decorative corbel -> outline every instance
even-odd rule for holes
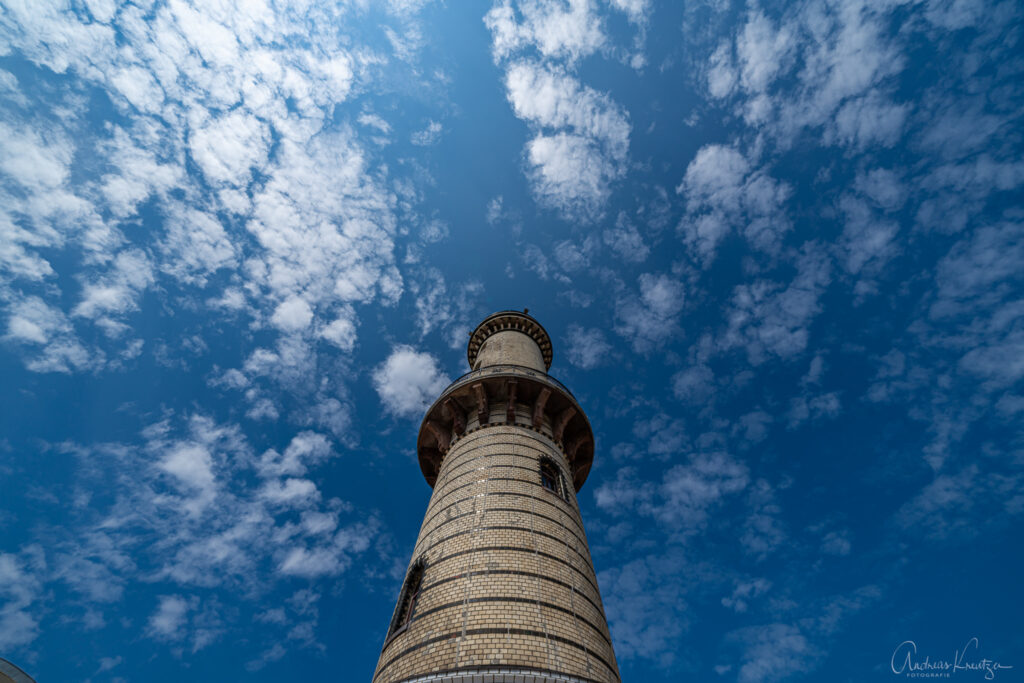
[[[507,381],[507,394],[506,417],[506,424],[515,424],[515,415],[517,384],[517,380],[510,378]]]
[[[441,453],[437,449],[427,448],[420,451],[421,456],[424,457],[431,467],[431,473],[427,475],[428,483],[433,486],[440,468],[442,457]]]
[[[535,429],[540,429],[543,423],[544,411],[547,400],[551,394],[551,390],[543,387],[534,403],[533,410],[532,423]]]
[[[570,406],[559,413],[556,418],[553,427],[553,437],[556,442],[560,442],[563,437],[564,430],[568,423],[576,413],[575,407]]]
[[[590,435],[585,431],[578,432],[566,445],[565,450],[566,456],[570,463],[574,463],[578,450],[590,440]]]
[[[489,409],[487,395],[482,383],[476,383],[471,387],[476,397],[477,403],[477,411],[478,421],[481,426],[488,424],[489,420]]]
[[[441,425],[432,420],[428,420],[424,426],[432,433],[436,440],[441,455],[446,454],[450,446],[450,432]]]
[[[446,418],[451,419],[453,423],[453,430],[455,434],[461,436],[465,431],[466,426],[465,413],[461,406],[453,397],[450,397],[443,402],[442,411]]]

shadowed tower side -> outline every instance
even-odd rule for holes
[[[433,491],[373,678],[374,683],[477,680],[493,683],[530,683],[572,681],[619,682],[619,674],[576,497],[590,470],[595,445],[589,421],[570,391],[547,374],[552,358],[551,340],[542,326],[525,312],[505,311],[488,316],[472,333],[468,347],[469,373],[453,382],[427,411],[416,442],[421,469]]]

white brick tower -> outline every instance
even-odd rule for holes
[[[588,474],[594,456],[594,440],[589,421],[570,391],[547,374],[552,358],[551,340],[541,325],[524,312],[504,311],[488,316],[471,335],[468,348],[470,372],[452,383],[426,412],[417,441],[420,466],[433,491],[373,679],[374,683],[450,682],[491,683],[619,682],[619,674],[576,497]]]

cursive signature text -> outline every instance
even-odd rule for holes
[[[967,659],[969,650],[979,650],[979,641],[977,637],[970,638],[962,649],[955,650],[953,660],[933,660],[926,655],[923,659],[917,658],[917,647],[915,642],[911,640],[904,641],[894,650],[891,661],[891,669],[894,674],[903,674],[913,677],[950,677],[960,671],[971,671],[984,672],[984,680],[994,680],[998,671],[1004,669],[1012,669],[1012,665],[1007,665],[985,658],[971,660]]]

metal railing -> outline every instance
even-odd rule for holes
[[[519,374],[535,378],[552,383],[565,392],[575,400],[576,398],[572,391],[559,381],[545,372],[541,372],[529,367],[515,364],[502,364],[473,370],[468,372],[454,380],[445,391],[447,391],[453,387],[464,382],[472,376],[473,378],[496,374],[501,374],[506,372],[505,368],[515,368]]]

